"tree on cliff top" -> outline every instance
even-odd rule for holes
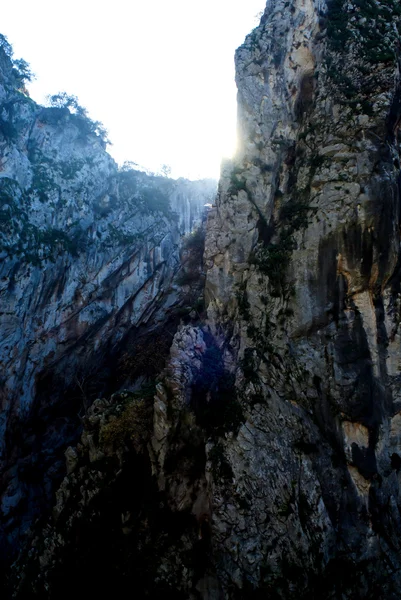
[[[13,59],[13,49],[11,45],[3,34],[0,34],[0,48],[4,53],[11,63],[12,69],[12,75],[14,76],[15,80],[16,87],[25,93],[28,93],[24,86],[26,82],[30,82],[34,79],[34,75],[31,70],[29,64],[23,59]]]
[[[70,95],[63,91],[56,94],[47,96],[47,100],[52,108],[68,109],[71,114],[77,117],[79,123],[84,129],[86,133],[92,133],[98,136],[101,140],[104,146],[111,143],[108,139],[108,132],[100,121],[93,121],[88,115],[87,109],[80,105],[78,98],[74,95]]]

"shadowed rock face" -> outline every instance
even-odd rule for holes
[[[276,0],[268,3],[260,24],[236,52],[240,149],[235,159],[223,167],[216,206],[209,212],[205,247],[207,320],[182,324],[175,333],[168,360],[153,391],[98,400],[86,411],[80,443],[67,451],[67,474],[55,496],[53,516],[38,525],[13,569],[10,581],[15,598],[57,598],[83,578],[85,590],[90,590],[94,564],[103,564],[98,589],[119,589],[122,580],[137,583],[138,596],[156,598],[173,591],[178,598],[228,599],[273,598],[278,600],[400,598],[400,514],[401,416],[400,391],[400,141],[398,127],[401,112],[399,62],[401,8],[396,1]],[[99,340],[115,338],[119,320],[99,331]]]
[[[11,62],[1,48],[0,67],[0,397],[1,404],[0,432],[2,544],[13,543],[16,531],[25,529],[49,502],[53,486],[64,469],[63,451],[70,442],[77,439],[81,426],[80,418],[96,395],[113,392],[161,369],[164,360],[148,359],[146,366],[141,356],[134,359],[135,354],[150,354],[151,344],[156,343],[155,356],[165,356],[177,324],[176,310],[192,300],[174,281],[182,267],[180,253],[182,238],[202,223],[205,202],[210,202],[215,192],[215,181],[173,180],[128,169],[120,170],[105,150],[103,140],[93,132],[87,119],[64,108],[42,108],[18,90]]]

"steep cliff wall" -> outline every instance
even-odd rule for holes
[[[400,6],[397,2],[283,1],[269,2],[260,26],[250,34],[236,55],[241,150],[232,165],[228,165],[221,181],[216,210],[209,223],[206,254],[210,325],[236,368],[236,383],[247,417],[237,436],[224,442],[224,454],[234,472],[229,486],[215,481],[212,528],[226,586],[263,591],[270,597],[388,598],[399,597],[400,502],[399,287],[400,158],[399,154],[400,80]]]
[[[37,527],[11,573],[9,586],[14,597],[59,598],[66,591],[123,593],[124,585],[134,586],[139,597],[218,598],[334,599],[400,598],[401,499],[400,494],[401,441],[400,428],[400,142],[398,126],[401,114],[399,57],[401,8],[394,0],[270,0],[259,25],[236,53],[240,149],[234,161],[224,165],[215,209],[209,213],[205,253],[207,314],[193,314],[191,322],[180,326],[173,339],[168,361],[154,388],[97,400],[86,412],[81,443],[66,452],[68,474],[58,490],[52,517]]]
[[[213,201],[216,182],[173,180],[128,169],[118,170],[93,122],[80,113],[74,114],[67,108],[39,107],[25,94],[9,55],[0,48],[0,399],[1,403],[0,432],[2,543],[13,542],[15,530],[25,529],[49,500],[54,482],[64,469],[63,449],[80,434],[80,418],[97,394],[115,391],[161,369],[178,321],[177,311],[197,300],[174,281],[182,270],[181,253],[182,239],[202,223],[205,203]]]

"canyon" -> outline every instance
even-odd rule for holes
[[[400,54],[401,8],[395,0],[269,0],[260,22],[236,53],[239,149],[233,160],[223,162],[217,194],[214,181],[177,181],[116,166],[105,150],[105,141],[89,119],[64,107],[40,107],[27,97],[11,57],[0,49],[0,228],[1,493],[1,541],[4,595],[11,598],[55,598],[101,593],[124,597],[131,588],[141,598],[158,598],[170,593],[181,599],[400,599],[401,496],[400,293]]]

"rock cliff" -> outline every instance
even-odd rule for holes
[[[236,364],[236,385],[247,417],[236,437],[224,441],[224,454],[233,471],[230,486],[215,482],[212,525],[215,546],[223,566],[225,589],[234,588],[281,598],[399,598],[400,539],[399,350],[400,151],[398,126],[400,114],[400,7],[397,2],[285,1],[269,2],[259,28],[253,31],[236,54],[241,151],[222,176],[216,211],[210,218],[206,248],[208,310],[211,327],[231,363]]]
[[[216,183],[212,180],[193,182],[149,175],[127,168],[119,169],[108,153],[97,125],[82,112],[71,112],[67,106],[45,108],[36,104],[27,96],[7,45],[3,40],[0,55],[0,396],[1,405],[0,435],[2,539],[0,545],[7,555],[17,538],[50,501],[54,485],[64,468],[63,450],[79,435],[82,415],[96,396],[134,385],[135,381],[160,370],[179,319],[178,313],[196,303],[201,290],[179,286],[176,281],[186,268],[182,255],[182,243],[204,220],[205,203],[213,201]],[[191,275],[198,274],[199,261]]]
[[[158,598],[170,593],[182,599],[299,598],[340,599],[401,598],[401,501],[400,292],[400,123],[401,111],[400,54],[401,7],[395,0],[269,0],[260,24],[236,52],[240,146],[236,158],[223,166],[216,205],[209,213],[204,258],[207,271],[205,293],[207,313],[196,312],[174,332],[167,362],[161,364],[156,379],[143,378],[141,387],[107,396],[109,389],[99,389],[103,397],[84,407],[82,439],[66,451],[66,473],[53,504],[53,514],[34,525],[7,580],[11,596],[18,598],[57,598],[72,594],[79,584],[82,593],[112,592],[123,595],[127,585],[137,590],[138,597]],[[118,340],[118,320],[92,334],[96,340]],[[66,363],[60,362],[67,383],[80,366],[74,357],[70,376]],[[187,269],[180,281],[184,287],[196,280]],[[199,254],[199,244],[191,244],[185,252]],[[46,387],[40,397],[51,405]],[[89,360],[97,346],[88,348]]]

